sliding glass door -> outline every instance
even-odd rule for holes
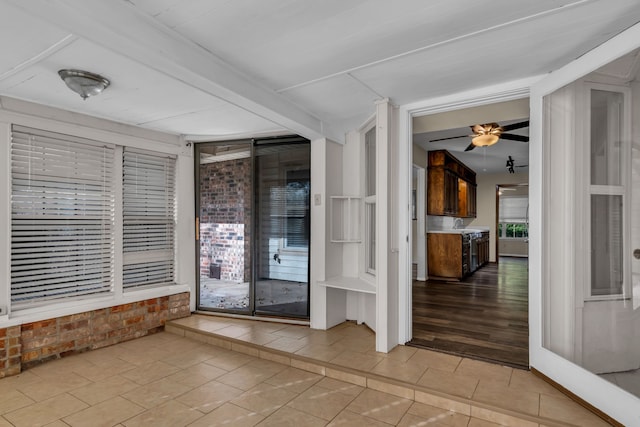
[[[198,217],[199,283],[198,308],[203,309],[219,310],[249,314],[253,309],[251,302],[252,246],[253,177],[252,141],[241,141],[230,143],[209,143],[196,145],[196,182]]]
[[[298,146],[265,144],[256,146],[255,155],[257,180],[256,185],[257,212],[256,219],[256,281],[255,285],[256,311],[268,314],[279,314],[308,317],[308,295],[310,211],[309,197],[310,193],[310,153],[308,145]]]
[[[260,140],[249,140],[215,143],[201,143],[196,145],[196,199],[198,219],[198,290],[197,305],[199,310],[220,311],[241,314],[309,318],[309,234],[310,146],[308,141],[299,137],[280,137]]]

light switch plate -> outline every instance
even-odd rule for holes
[[[314,194],[314,205],[316,206],[320,206],[321,204],[321,194]]]

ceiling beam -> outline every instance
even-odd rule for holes
[[[155,70],[252,113],[312,140],[325,137],[341,142],[345,137],[313,115],[303,110],[279,94],[256,81],[249,76],[234,68],[219,57],[157,21],[152,17],[137,10],[135,6],[126,1],[76,0],[29,0],[9,0],[12,4],[32,15],[123,56],[143,64]]]

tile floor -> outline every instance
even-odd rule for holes
[[[195,315],[168,325],[168,331],[109,347],[53,361],[25,371],[19,375],[0,380],[0,426],[254,426],[452,426],[485,427],[503,424],[539,426],[567,425],[596,426],[606,424],[527,372],[407,347],[399,347],[387,355],[373,351],[373,334],[365,327],[347,323],[327,331],[314,331],[307,327]],[[548,422],[538,423],[517,418],[518,414],[545,417]],[[403,384],[416,384],[412,394],[401,397],[408,390]],[[501,418],[495,406],[509,406]]]
[[[168,330],[228,348],[281,362],[328,375],[329,371],[340,379],[446,409],[452,409],[466,417],[469,424],[474,412],[486,420],[519,426],[526,421],[532,421],[532,425],[555,425],[604,426],[609,425],[530,372],[407,346],[399,346],[387,354],[376,352],[373,332],[365,326],[347,322],[326,331],[313,330],[305,326],[202,315],[194,315],[170,323]],[[449,424],[437,420],[438,425],[468,425],[463,422]],[[509,416],[521,416],[523,419],[514,419]],[[401,425],[421,425],[405,423]]]

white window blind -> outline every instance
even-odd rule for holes
[[[528,214],[528,197],[516,196],[501,196],[499,199],[499,222],[519,223],[523,223],[527,222]]]
[[[113,235],[115,194],[113,182],[114,146],[80,138],[13,125],[12,131],[11,158],[12,195],[11,202],[11,302],[15,309],[47,301],[112,293],[114,280],[114,239]]]
[[[175,178],[175,157],[161,155],[125,148],[123,155],[123,286],[125,290],[146,286],[156,286],[170,284],[174,282]]]

